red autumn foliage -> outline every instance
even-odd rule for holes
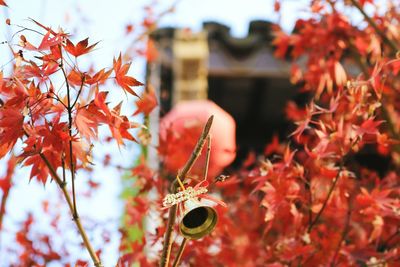
[[[127,74],[130,64],[123,64],[121,56],[116,60],[111,68],[104,68],[96,72],[91,69],[86,70],[78,65],[77,61],[72,61],[70,56],[79,57],[91,52],[96,44],[88,45],[87,38],[74,45],[69,36],[61,29],[56,31],[32,19],[35,29],[25,29],[36,34],[40,37],[39,45],[35,45],[29,41],[31,36],[20,35],[21,50],[11,52],[15,57],[15,64],[11,73],[7,77],[1,73],[0,94],[1,99],[0,116],[0,158],[9,158],[9,168],[5,177],[1,179],[2,196],[0,213],[2,222],[5,213],[5,205],[10,191],[12,171],[17,162],[30,169],[29,179],[36,179],[45,185],[50,178],[60,189],[67,203],[83,241],[95,264],[99,264],[100,260],[90,243],[81,224],[76,207],[75,176],[78,170],[91,171],[93,142],[98,138],[98,128],[102,125],[108,126],[112,137],[119,146],[124,145],[126,140],[136,141],[130,130],[138,125],[121,113],[122,102],[111,109],[107,96],[109,91],[101,90],[112,72],[123,92],[127,91],[132,94],[137,95],[131,87],[142,84]],[[63,263],[65,252],[52,250],[53,245],[50,236],[32,236],[31,226],[36,219],[32,214],[17,233],[15,238],[21,249],[15,251],[19,259],[17,266],[36,266],[56,261]],[[30,60],[25,59],[24,55],[29,49],[33,55]],[[98,185],[90,180],[88,184],[94,190]],[[72,192],[66,189],[67,182],[72,183]],[[54,225],[59,224],[54,220]],[[11,155],[17,153],[16,157]]]
[[[375,13],[373,18],[363,17],[369,26],[362,28],[352,22],[340,10],[341,1],[312,1],[310,8],[311,18],[298,20],[293,34],[287,34],[276,27],[275,52],[278,57],[293,59],[295,67],[292,71],[292,82],[299,83],[299,92],[308,91],[313,98],[304,108],[292,102],[287,105],[287,115],[297,126],[288,140],[273,139],[272,143],[266,146],[264,157],[252,155],[242,168],[233,173],[225,182],[215,184],[210,190],[217,193],[228,205],[228,209],[221,211],[219,207],[219,221],[215,232],[199,241],[189,241],[180,261],[192,266],[359,266],[369,265],[397,266],[400,259],[399,248],[399,202],[400,186],[398,157],[400,152],[398,144],[400,130],[398,126],[399,110],[397,93],[399,86],[396,54],[400,46],[397,36],[400,31],[398,27],[385,28],[391,20],[399,21],[400,17],[394,5],[387,8],[386,12]],[[379,158],[381,153],[390,162],[384,169],[365,165],[357,159],[365,155]],[[146,241],[151,244],[163,241],[164,236],[157,230],[155,235],[150,233]],[[345,8],[357,10],[357,1],[346,1]],[[172,143],[163,141],[158,148],[161,153]],[[179,239],[172,247],[172,260],[178,251]],[[362,1],[359,8],[369,3],[376,7],[373,1]],[[149,183],[155,179],[154,174],[146,179]],[[148,177],[148,172],[141,172],[142,177]],[[158,227],[164,232],[165,224]],[[162,194],[163,189],[157,186],[158,191]],[[159,259],[154,258],[153,265]]]
[[[379,5],[372,0],[352,1],[312,1],[309,8],[310,18],[298,20],[294,33],[288,34],[275,27],[275,55],[293,61],[292,82],[298,83],[299,91],[309,93],[312,101],[303,107],[291,102],[286,107],[287,116],[297,126],[287,139],[274,138],[266,147],[263,155],[251,154],[242,167],[232,172],[229,177],[216,177],[206,189],[211,193],[200,196],[208,198],[215,194],[229,206],[214,206],[220,218],[216,229],[206,237],[188,242],[181,259],[185,265],[196,266],[400,266],[400,201],[399,90],[399,13],[396,5],[388,5],[385,10],[371,15],[362,12],[364,25],[351,21],[341,9],[349,9],[358,12],[367,5],[377,11]],[[82,71],[64,55],[82,56],[93,49],[86,38],[75,45],[62,30],[56,31],[34,21],[43,33],[39,45],[32,44],[26,36],[21,35],[22,52],[12,51],[18,63],[9,77],[1,75],[0,90],[0,157],[5,158],[19,142],[24,145],[22,152],[10,159],[7,172],[0,182],[4,204],[10,189],[13,170],[17,162],[31,168],[30,179],[37,179],[45,184],[51,178],[63,193],[73,218],[85,242],[78,215],[68,196],[75,198],[74,193],[65,190],[65,179],[73,183],[76,170],[91,169],[91,146],[98,137],[98,129],[102,124],[109,127],[113,140],[120,146],[127,140],[136,141],[131,131],[137,124],[121,113],[121,104],[110,107],[108,92],[102,89],[112,73],[122,92],[137,95],[133,88],[142,84],[128,74],[130,64],[122,62],[122,55],[113,61],[113,66],[96,71]],[[169,209],[160,209],[163,197],[168,193],[175,176],[162,170],[154,171],[141,162],[130,171],[134,177],[129,186],[136,191],[126,198],[126,212],[121,233],[120,258],[116,266],[129,266],[135,262],[143,266],[156,266],[160,260],[159,247],[163,245]],[[55,261],[70,267],[63,260],[67,254],[62,248],[56,251],[49,235],[32,235],[33,215],[29,215],[16,234],[18,261],[14,266],[38,266]],[[137,101],[138,113],[149,114],[157,103],[154,93],[150,89]],[[173,239],[171,262],[175,259],[181,237],[177,233]],[[100,250],[91,249],[85,244],[94,264],[99,266]],[[389,163],[382,168],[374,165],[374,157],[384,157]],[[201,182],[188,174],[185,186],[196,186]],[[35,62],[24,58],[22,53],[27,50],[36,52]],[[158,149],[162,157],[168,149],[169,142],[160,142]],[[154,27],[155,21],[151,16],[142,23],[149,29]],[[63,86],[56,87],[56,73],[63,73]],[[365,155],[373,157],[366,166],[359,158]],[[87,261],[75,259],[75,266],[86,266]],[[134,225],[141,234],[135,237],[130,230]],[[188,140],[195,142],[199,136],[187,135]],[[280,1],[275,1],[275,10],[281,10]],[[175,149],[182,149],[179,140],[173,140],[177,144]],[[57,229],[57,217],[51,224]],[[155,221],[153,225],[146,224],[147,219]],[[3,217],[6,211],[2,206],[0,213]],[[93,188],[97,187],[96,183],[89,181]],[[66,169],[72,172],[65,177]],[[176,158],[181,163],[186,159]],[[174,225],[174,234],[179,232]]]

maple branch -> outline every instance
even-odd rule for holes
[[[72,215],[74,221],[82,238],[83,242],[91,257],[93,262],[96,267],[101,267],[103,266],[99,258],[95,252],[87,236],[86,232],[81,223],[77,210],[76,200],[75,185],[75,167],[73,161],[72,131],[72,112],[73,106],[71,106],[70,86],[68,80],[66,72],[64,68],[63,58],[61,55],[61,60],[59,66],[63,74],[65,80],[67,92],[67,105],[68,121],[69,143],[69,153],[70,169],[72,185],[72,200],[66,188],[65,175],[65,168],[63,164],[63,180],[59,177],[56,171],[48,160],[43,153],[40,152],[39,154],[49,169],[52,176],[62,190]],[[60,47],[59,45],[60,53],[62,53],[61,45]],[[81,89],[83,85],[83,81],[81,87]]]
[[[183,239],[180,246],[175,259],[172,265],[172,267],[176,267],[178,266],[182,255],[188,240],[189,239],[184,238]]]
[[[313,228],[320,218],[327,205],[328,201],[329,201],[332,194],[340,177],[340,174],[343,169],[344,165],[344,160],[342,160],[340,164],[340,166],[338,172],[335,177],[331,186],[329,189],[327,196],[325,199],[321,208],[318,212],[316,216],[309,226],[307,230],[308,233],[310,233],[312,229]]]
[[[18,34],[22,32],[27,31],[33,32],[42,36],[44,36],[44,34],[36,30],[32,29],[16,24],[11,24],[14,26],[18,28],[19,28],[21,29],[15,32],[14,33],[11,37],[11,40]]]
[[[7,167],[6,174],[3,179],[3,186],[2,184],[3,194],[1,199],[0,210],[0,237],[1,237],[3,222],[4,217],[6,213],[6,208],[7,200],[9,199],[9,195],[12,185],[12,180],[14,176],[15,168],[15,159],[13,154],[10,159],[8,161]]]
[[[179,177],[183,180],[184,180],[186,175],[190,171],[194,164],[196,160],[197,160],[201,153],[201,151],[205,143],[206,139],[209,134],[212,124],[214,116],[213,115],[209,117],[209,118],[205,125],[200,137],[199,138],[197,143],[190,157],[181,171],[180,170]]]
[[[75,99],[73,104],[71,106],[71,110],[74,107],[79,99],[79,97],[82,91],[85,81],[85,79],[86,79],[84,75],[82,75],[82,78],[80,87],[78,91],[78,93]]]
[[[161,259],[160,264],[161,267],[165,267],[168,266],[172,245],[172,238],[171,240],[172,230],[176,219],[177,205],[173,205],[169,210],[168,218],[165,235],[164,238],[164,242]],[[173,191],[175,192],[176,191],[176,187],[174,185]]]
[[[73,220],[75,223],[82,238],[84,245],[89,253],[95,266],[97,267],[101,267],[103,266],[99,258],[95,252],[91,244],[84,228],[83,227],[79,217],[74,217],[74,209],[73,202],[66,188],[66,185],[59,176],[54,168],[43,153],[41,151],[39,154],[42,159],[48,168],[51,174],[51,175],[58,185],[62,191],[69,207],[70,211],[73,216]]]
[[[211,150],[211,136],[209,133],[207,136],[207,147],[205,163],[204,171],[203,175],[203,179],[206,180],[208,175],[209,162]],[[187,243],[188,239],[184,238],[183,239],[180,246],[174,261],[172,266],[174,267],[178,266],[179,263],[182,255]]]
[[[211,135],[208,135],[207,138],[207,147],[205,163],[203,178],[205,181],[207,178],[208,174],[209,162],[211,151]]]
[[[73,213],[74,218],[78,218],[79,217],[77,209],[76,200],[75,179],[75,167],[73,161],[73,157],[72,136],[72,110],[70,92],[70,88],[66,72],[64,68],[63,62],[63,58],[61,55],[60,59],[61,58],[60,68],[62,71],[65,80],[67,92],[67,106],[68,120],[69,142],[70,169],[72,185],[72,196],[74,212]],[[61,46],[59,46],[60,52],[62,51]],[[83,87],[83,82],[82,85]]]
[[[50,98],[55,100],[59,102],[65,109],[69,109],[68,108],[58,96],[58,95],[53,93],[54,96],[50,96]]]
[[[1,198],[0,213],[0,234],[2,229],[3,220],[6,210],[6,204],[8,199],[9,193],[11,188],[7,188],[7,190],[3,191],[2,200]],[[10,181],[9,180],[11,186],[11,179]]]
[[[188,173],[191,169],[201,153],[201,151],[204,146],[206,139],[209,134],[212,124],[214,115],[212,115],[208,120],[204,127],[204,128],[192,153],[190,157],[184,166],[181,171],[179,171],[177,176],[183,181]],[[160,266],[163,267],[168,266],[172,245],[171,236],[176,217],[177,205],[173,205],[169,210],[169,214],[168,219],[167,226],[164,239],[164,243],[160,262]],[[176,185],[176,179],[173,186],[173,191],[176,191],[177,186]]]
[[[65,185],[66,181],[66,177],[65,164],[64,154],[63,152],[61,160],[62,170],[62,175],[63,173],[62,180],[62,181]]]
[[[385,33],[380,29],[376,23],[363,9],[357,0],[350,0],[353,6],[354,6],[361,12],[365,19],[369,24],[383,40],[395,53],[400,50],[396,43],[389,39]]]

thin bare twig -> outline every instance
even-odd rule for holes
[[[308,234],[312,229],[319,220],[328,203],[333,192],[340,177],[341,171],[343,170],[344,164],[344,160],[342,160],[337,174],[333,181],[333,182],[330,188],[321,208],[314,219],[310,224],[307,230]]]
[[[212,114],[205,125],[201,135],[190,157],[183,168],[182,169],[179,174],[183,181],[184,179],[193,166],[196,160],[197,160],[201,153],[201,151],[205,143],[206,139],[209,134],[212,124],[214,116]]]
[[[208,175],[209,162],[211,150],[211,136],[212,135],[208,134],[207,139],[207,147],[205,163],[204,171],[203,176],[203,180],[206,180]],[[186,244],[188,240],[185,238],[183,238],[183,239],[172,266],[174,267],[178,266],[179,263],[184,250],[186,246]]]
[[[206,139],[209,134],[212,124],[214,116],[211,116],[205,125],[201,135],[199,138],[197,143],[190,157],[184,166],[181,171],[178,172],[178,177],[183,181],[188,173],[191,169],[198,158],[205,143]],[[175,205],[170,208],[166,231],[165,235],[164,240],[163,248],[160,262],[160,266],[163,267],[168,266],[171,251],[172,243],[171,236],[176,217],[177,205]],[[174,192],[176,190],[176,186],[175,179],[173,188]]]
[[[48,168],[50,172],[51,175],[58,185],[62,191],[69,207],[71,213],[73,214],[74,212],[74,208],[73,203],[69,194],[66,188],[66,185],[58,175],[56,171],[43,153],[39,153],[40,156]],[[101,267],[103,266],[99,258],[95,252],[83,227],[79,217],[73,217],[73,219],[75,223],[82,238],[83,242],[91,257],[93,262],[96,267]]]
[[[63,152],[61,160],[62,174],[62,180],[63,184],[66,184],[66,177],[65,162],[65,157]]]
[[[74,212],[73,213],[74,218],[78,218],[79,217],[77,209],[76,200],[75,179],[75,167],[73,161],[73,156],[72,135],[72,122],[73,124],[72,115],[72,108],[71,103],[70,88],[66,72],[64,68],[63,62],[63,58],[61,55],[61,59],[60,68],[62,71],[65,80],[67,92],[67,106],[68,120],[69,142],[69,152],[70,168],[72,187],[72,196]],[[59,46],[60,52],[61,54],[61,46]],[[82,84],[83,86],[83,81]]]
[[[205,163],[204,171],[203,175],[203,179],[206,180],[208,175],[209,162],[210,158],[211,150],[211,136],[210,133],[207,137],[207,149]]]
[[[166,228],[166,232],[164,237],[164,241],[162,254],[161,258],[160,265],[162,267],[168,266],[172,245],[172,238],[171,238],[173,226],[174,226],[176,218],[177,206],[178,205],[173,205],[169,210],[168,219]],[[174,186],[174,191],[176,190],[176,186]]]
[[[0,231],[2,228],[2,224],[6,208],[6,204],[8,199],[10,189],[4,191],[2,196],[0,208]]]
[[[81,93],[85,82],[85,78],[86,79],[84,75],[83,75],[81,79],[81,84],[76,97],[73,104],[72,104],[70,108],[72,109],[76,104],[79,99]]]
[[[2,229],[3,220],[6,210],[6,205],[8,198],[11,187],[9,188],[6,189],[8,190],[4,190],[3,193],[0,206],[0,234]],[[9,182],[11,186],[11,179]]]
[[[172,265],[172,267],[176,267],[178,266],[184,250],[186,246],[188,239],[184,238],[183,239],[180,246],[175,259]]]

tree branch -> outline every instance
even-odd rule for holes
[[[75,167],[73,161],[73,157],[72,136],[72,110],[73,106],[71,106],[71,103],[70,88],[66,72],[64,68],[63,62],[63,58],[61,55],[61,59],[60,68],[62,71],[65,80],[67,92],[67,105],[68,121],[69,143],[69,151],[70,169],[72,185],[72,197],[74,211],[73,214],[74,219],[79,217],[77,210],[76,200],[75,179]],[[60,46],[60,53],[62,51]],[[81,88],[83,86],[83,82],[82,80],[82,84]]]
[[[0,210],[0,238],[1,236],[2,230],[4,217],[6,213],[6,208],[8,198],[9,200],[9,195],[12,185],[12,181],[14,176],[16,159],[13,154],[8,160],[6,174],[4,178],[3,185],[3,194],[1,199]]]
[[[350,0],[353,6],[355,6],[362,14],[371,27],[373,27],[376,32],[383,40],[394,52],[395,53],[400,50],[396,43],[389,39],[385,33],[380,29],[376,23],[363,9],[357,0]]]
[[[0,234],[2,229],[3,220],[6,210],[6,204],[8,199],[9,193],[11,188],[7,188],[7,190],[3,191],[2,200],[1,198],[0,213]],[[10,181],[10,186],[11,184],[11,179]]]
[[[193,166],[196,160],[197,160],[201,153],[201,151],[205,143],[206,139],[209,134],[212,124],[214,116],[212,114],[205,125],[201,135],[190,157],[183,168],[179,173],[179,176],[183,181],[186,176]]]
[[[176,267],[178,266],[181,259],[181,257],[186,246],[188,239],[184,238],[183,239],[180,246],[175,259],[172,265],[172,267]]]
[[[203,178],[205,181],[207,178],[208,174],[209,162],[211,150],[211,135],[208,135],[207,138],[207,149],[205,163]]]
[[[48,168],[51,174],[51,175],[61,189],[69,207],[71,214],[74,215],[74,208],[73,203],[70,197],[66,188],[66,185],[58,175],[56,171],[43,153],[40,152],[39,154],[42,159]],[[75,223],[82,238],[84,245],[89,253],[95,266],[97,267],[101,267],[103,266],[99,258],[95,252],[91,244],[84,228],[83,227],[79,217],[74,217],[73,215],[73,219]]]
[[[81,93],[85,82],[85,77],[86,76],[82,75],[80,89],[79,87],[78,93],[75,99],[73,104],[71,106],[71,110],[74,107],[79,99]]]
[[[323,212],[327,205],[328,201],[329,201],[332,194],[340,177],[340,174],[343,169],[344,164],[344,160],[342,160],[337,174],[333,181],[333,182],[329,190],[327,195],[321,208],[318,212],[316,216],[309,226],[307,230],[308,233],[311,232],[312,228],[313,228],[320,218]]]
[[[198,158],[205,143],[206,139],[209,134],[212,124],[214,115],[212,115],[208,120],[204,127],[204,128],[192,153],[190,157],[184,166],[181,171],[179,171],[177,176],[183,181],[188,173],[191,169]],[[163,248],[160,262],[160,266],[164,267],[168,266],[172,245],[171,236],[176,217],[177,205],[175,205],[170,208],[169,213]],[[175,191],[177,187],[176,186],[176,179],[174,182],[173,191]]]

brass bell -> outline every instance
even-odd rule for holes
[[[188,239],[199,239],[212,232],[216,225],[218,218],[217,214],[214,208],[205,205],[199,202],[192,199],[190,199],[184,202],[184,210],[182,218],[179,224],[179,228],[182,235],[183,236]]]

